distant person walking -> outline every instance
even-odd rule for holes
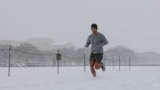
[[[96,25],[95,23],[91,25],[92,34],[90,35],[89,36],[87,42],[85,46],[86,48],[89,47],[90,43],[92,45],[91,47],[90,62],[90,66],[91,72],[94,77],[96,77],[96,70],[100,69],[101,67],[103,71],[105,71],[105,67],[103,63],[102,64],[103,54],[103,46],[107,45],[108,43],[108,42],[104,35],[100,33],[97,31],[98,29],[97,23]]]

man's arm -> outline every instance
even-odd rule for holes
[[[91,37],[88,37],[85,47],[87,47],[85,48],[89,47],[89,46],[91,43],[89,39]]]
[[[102,43],[99,44],[98,47],[102,47],[108,44],[109,43],[105,36],[103,34],[102,37],[102,41],[103,39]]]

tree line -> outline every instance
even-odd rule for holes
[[[57,64],[56,56],[57,52],[58,49],[55,49],[43,51],[29,43],[22,43],[18,46],[6,45],[0,45],[0,66],[8,66],[9,58],[9,47],[11,47],[11,52],[10,50],[11,58],[11,66],[17,66],[21,67],[21,66],[25,67],[38,66],[56,66]],[[125,57],[128,61],[128,58],[132,58],[132,65],[160,65],[160,56],[158,53],[152,52],[140,53],[136,53],[132,50],[122,46],[116,46],[118,47],[110,48],[104,52],[104,54],[106,61],[107,65],[111,65],[108,63],[111,63],[113,60],[118,61],[119,56],[122,60],[125,60]],[[60,65],[76,65],[76,66],[85,64],[84,63],[84,53],[85,55],[86,62],[88,62],[90,54],[90,49],[80,48],[77,49],[73,48],[61,48],[60,50],[59,48],[61,55],[62,53],[62,60],[60,61]],[[89,64],[87,63],[86,63],[87,65]]]

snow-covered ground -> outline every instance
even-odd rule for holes
[[[57,68],[11,68],[11,76],[7,78],[7,68],[2,68],[1,66],[0,71],[0,90],[160,90],[160,67],[133,67],[132,66],[131,71],[126,70],[123,68],[121,68],[121,71],[118,71],[118,67],[116,67],[114,71],[111,67],[107,67],[105,73],[100,70],[97,73],[97,78],[93,78],[88,67],[86,73],[84,73],[83,68],[84,67],[60,67],[60,72],[61,73],[57,74]]]

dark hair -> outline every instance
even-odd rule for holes
[[[91,26],[92,29],[93,27],[97,29],[98,29],[98,28],[97,24],[93,23]]]

